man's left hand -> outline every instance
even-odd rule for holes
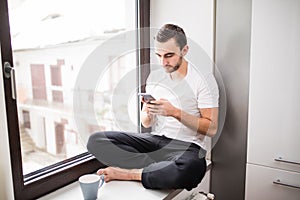
[[[147,106],[150,114],[156,115],[169,116],[174,116],[175,113],[179,111],[179,109],[173,106],[168,100],[164,99],[158,99],[160,100],[151,101]]]

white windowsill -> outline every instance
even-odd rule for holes
[[[107,200],[123,199],[138,200],[143,199],[148,200],[152,200],[171,199],[181,192],[183,190],[157,190],[145,189],[140,182],[128,181],[112,181],[108,183],[104,183],[102,187],[98,190],[98,199]],[[79,199],[83,199],[80,187],[78,181],[75,182],[64,187],[54,192],[40,198],[38,200],[58,200],[73,199],[75,200]],[[211,161],[207,160],[208,171],[211,165]]]

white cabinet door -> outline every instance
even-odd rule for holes
[[[274,160],[280,157],[284,160],[300,163],[300,63],[300,0],[290,0],[286,1],[278,0],[253,0],[252,15],[251,58],[250,79],[248,141],[248,163],[255,163],[268,166],[296,171],[300,171],[300,164],[289,164]]]
[[[291,200],[299,200],[300,196],[300,173],[294,172],[289,172],[285,170],[274,169],[268,167],[260,166],[249,164],[247,164],[246,188],[245,200],[286,200],[284,199]]]

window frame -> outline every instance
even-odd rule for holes
[[[11,80],[6,78],[2,74],[4,83],[5,103],[9,140],[11,165],[13,185],[14,197],[16,200],[20,199],[24,200],[29,199],[35,199],[56,190],[77,180],[79,176],[88,173],[92,173],[104,165],[97,161],[92,155],[87,152],[74,157],[25,175],[23,175],[22,163],[21,146],[19,130],[18,117],[16,100],[12,98]],[[2,62],[3,67],[5,62],[13,63],[12,51],[10,34],[8,10],[8,5],[7,0],[0,0],[0,25],[1,29],[0,34],[0,38]],[[150,27],[150,0],[136,0],[136,19],[137,28]],[[139,31],[138,44],[140,44],[137,54],[137,62],[139,66],[150,62],[150,50],[142,47],[148,46],[150,40],[148,32],[143,31]],[[138,69],[137,75],[139,83],[143,83],[148,75],[150,69],[144,69]]]

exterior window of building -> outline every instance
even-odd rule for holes
[[[44,65],[42,64],[32,64],[30,65],[31,79],[32,97],[32,99],[41,100],[46,100],[47,98],[46,89],[45,76]],[[22,95],[24,95],[23,93]],[[25,93],[26,95],[26,92]]]
[[[23,114],[24,128],[30,129],[31,125],[30,120],[30,115],[29,111],[23,110],[22,113]]]
[[[51,73],[51,79],[52,97],[52,101],[54,102],[58,102],[63,103],[63,93],[62,89],[63,89],[62,85],[62,81],[61,66],[65,64],[64,60],[58,60],[57,63],[57,65],[50,65]]]
[[[51,67],[51,84],[54,86],[62,86],[61,73],[61,66],[59,65],[53,65],[49,66]]]
[[[63,103],[63,95],[62,91],[53,90],[52,93],[53,102],[59,102]]]

